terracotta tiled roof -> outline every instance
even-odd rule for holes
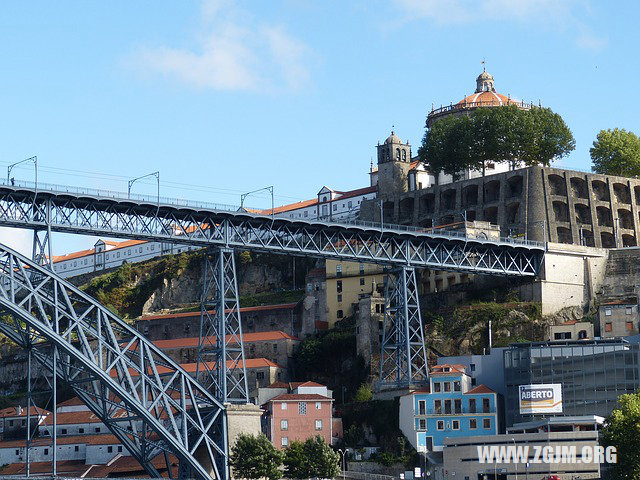
[[[88,476],[96,478],[121,477],[132,477],[149,478],[142,466],[132,456],[118,456],[106,465],[96,465],[90,471]],[[152,465],[158,470],[166,475],[166,463],[162,455],[159,455],[151,460]],[[173,454],[169,454],[169,461],[174,474],[173,478],[177,478],[177,459]]]
[[[27,416],[27,409],[23,407],[21,413],[16,413],[16,407],[8,407],[0,410],[0,418],[19,418]],[[50,414],[50,412],[41,408],[34,406],[30,406],[30,415],[34,416],[38,415],[45,416]]]
[[[294,389],[302,386],[303,387],[325,387],[325,386],[315,382],[311,381],[307,381],[303,382],[292,382],[290,383],[291,387],[291,389]]]
[[[578,320],[568,320],[564,322],[563,321],[562,325],[574,325],[578,323]]]
[[[294,309],[297,305],[297,303],[289,303],[287,304],[265,305],[250,307],[241,307],[239,312],[246,313],[256,311],[260,311]],[[192,317],[201,315],[199,311],[192,312],[188,312],[168,314],[144,316],[137,319],[137,321],[142,321],[163,319],[178,318]],[[210,314],[215,314],[215,309],[207,312]]]
[[[63,402],[58,403],[57,406],[58,408],[62,407],[73,406],[78,406],[85,405],[83,401],[78,397],[71,397],[73,398],[67,400]]]
[[[283,394],[269,400],[270,402],[279,401],[334,401],[331,398],[317,394]]]
[[[275,382],[263,388],[282,388],[289,389],[289,384],[282,382]]]
[[[53,263],[80,258],[86,256],[95,254],[95,248],[70,253],[65,255],[57,256],[53,256]],[[114,246],[114,248],[108,250],[109,253],[115,250],[128,247],[147,243],[147,241],[135,240],[128,240],[120,242],[108,241],[103,242],[108,245]]]
[[[56,468],[58,475],[60,475],[68,477],[79,478],[91,467],[82,460],[68,460],[57,462]],[[4,476],[21,476],[26,473],[26,466],[24,461],[19,463],[12,463],[0,468],[0,474]],[[51,461],[45,462],[30,462],[30,474],[51,474]]]
[[[444,364],[442,365],[437,365],[432,368],[430,374],[433,375],[449,375],[453,373],[459,373],[466,374],[465,371],[466,367],[464,365],[456,364]],[[449,368],[451,370],[445,373],[445,368]]]
[[[466,392],[464,393],[467,394],[476,394],[491,393],[495,393],[493,390],[483,384],[481,384]]]
[[[491,91],[482,91],[484,92],[474,93],[464,98],[458,102],[457,106],[463,106],[466,104],[479,104],[482,106],[500,106],[514,104],[518,104],[519,102],[499,93]]]
[[[246,369],[257,368],[271,367],[278,368],[285,368],[280,365],[265,358],[255,358],[251,359],[245,359]],[[197,363],[184,363],[179,365],[189,374],[192,374],[196,372]],[[174,370],[161,366],[157,366],[157,370],[159,374],[166,374],[174,371]],[[215,368],[215,362],[207,362],[206,365],[211,369]],[[113,370],[109,373],[111,377],[117,377],[117,371]],[[137,372],[130,368],[129,373],[131,376],[137,375]],[[227,361],[227,367],[231,368],[234,364],[230,361]],[[240,361],[236,366],[241,369],[244,363]]]
[[[250,343],[264,341],[289,340],[299,341],[299,339],[291,336],[284,332],[280,331],[270,331],[266,332],[260,332],[246,333],[242,335],[243,341],[246,343]],[[187,338],[181,338],[166,340],[158,340],[153,342],[157,347],[163,349],[186,348],[198,347],[199,337],[189,337]],[[211,336],[208,341],[211,343],[215,343],[215,337]],[[227,338],[227,343],[233,338],[229,335]]]
[[[377,186],[371,186],[348,191],[332,191],[338,195],[332,200],[332,202],[370,193],[377,191]],[[274,214],[278,214],[290,211],[308,207],[318,204],[318,199],[316,198],[281,206],[273,209]],[[272,211],[271,209],[265,209],[261,210],[251,210],[252,213],[256,213],[264,215],[270,215]]]
[[[90,423],[99,423],[103,422],[91,411],[79,411],[77,412],[67,412],[57,413],[57,417],[56,420],[58,425],[66,425]],[[126,417],[128,413],[123,410],[111,414],[112,418]]]
[[[623,300],[617,300],[606,302],[600,303],[600,305],[636,305],[637,303],[632,300],[627,299]]]

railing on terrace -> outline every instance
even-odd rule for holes
[[[498,106],[496,101],[489,102],[464,102],[455,104],[451,104],[447,106],[442,106],[431,111],[428,116],[433,116],[452,111],[484,107],[494,107]],[[523,109],[530,109],[537,106],[532,102],[517,101],[511,100],[507,105],[513,105]]]
[[[1,179],[0,186],[15,188],[26,188],[39,193],[85,195],[103,199],[107,198],[119,202],[136,201],[161,206],[183,207],[207,210],[229,212],[239,212],[256,217],[271,217],[267,210],[260,210],[266,213],[252,213],[259,210],[257,209],[232,205],[165,197],[154,195],[132,194],[128,195],[122,192],[71,186],[19,180],[11,180]],[[476,238],[468,236],[465,230],[450,227],[458,224],[451,224],[440,227],[423,227],[408,225],[404,225],[366,221],[355,219],[330,219],[304,218],[304,222],[316,222],[335,225],[364,227],[393,232],[423,234],[427,234],[446,238],[471,240]],[[521,238],[501,237],[492,242],[527,246],[544,247],[544,243]],[[289,219],[283,214],[277,214],[273,217],[280,219]]]

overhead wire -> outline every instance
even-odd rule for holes
[[[116,180],[129,181],[131,177],[121,175],[58,167],[39,164],[38,167],[39,171],[60,174],[64,173],[66,176],[70,176],[100,180]],[[205,193],[217,193],[221,195],[232,196],[238,196],[246,192],[240,190],[185,183],[181,182],[163,181],[161,176],[160,186],[175,190],[183,190],[187,188],[191,191],[195,191]],[[284,194],[277,194],[273,197],[278,200],[289,201],[303,201],[298,197]],[[270,195],[265,192],[258,192],[250,196],[256,198],[269,199]],[[138,183],[146,185],[157,185],[154,181],[142,180]],[[29,170],[29,166],[25,165],[18,165],[15,169],[25,170]],[[0,161],[2,165],[10,165],[10,162]]]

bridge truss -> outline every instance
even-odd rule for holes
[[[74,391],[152,476],[160,476],[151,461],[160,455],[164,458],[168,472],[172,471],[172,454],[179,460],[181,469],[193,477],[203,479],[228,478],[225,409],[211,394],[142,335],[93,299],[47,269],[0,244],[0,331],[23,348],[29,350],[35,360],[70,386]],[[41,348],[46,341],[51,349]]]
[[[302,221],[237,212],[203,209],[131,200],[126,198],[104,198],[64,192],[46,191],[19,187],[0,186],[0,225],[71,233],[110,236],[210,247],[223,247],[349,261],[375,263],[392,267],[400,266],[446,270],[479,274],[533,277],[537,272],[542,246],[533,244],[486,240],[406,230],[387,225],[383,229],[367,226],[316,221]]]

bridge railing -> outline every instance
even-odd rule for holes
[[[217,211],[238,212],[243,210],[241,206],[189,200],[154,195],[134,194],[128,195],[122,192],[64,185],[17,180],[0,179],[0,186],[21,187],[40,192],[45,192],[54,194],[67,193],[78,195],[86,195],[98,198],[108,198],[117,201],[126,201],[130,200],[155,204]],[[445,228],[405,225],[367,221],[352,218],[330,219],[307,218],[303,221],[318,222],[337,225],[354,226],[397,232],[405,232],[417,234],[428,234],[443,238],[472,240],[476,238],[467,234],[466,230],[456,230]],[[545,243],[521,238],[501,237],[494,242],[518,245],[544,247]],[[254,213],[257,209],[243,207],[247,214],[263,217],[271,215]],[[274,218],[289,219],[283,214],[275,214]],[[477,238],[481,240],[486,240],[486,238]]]

